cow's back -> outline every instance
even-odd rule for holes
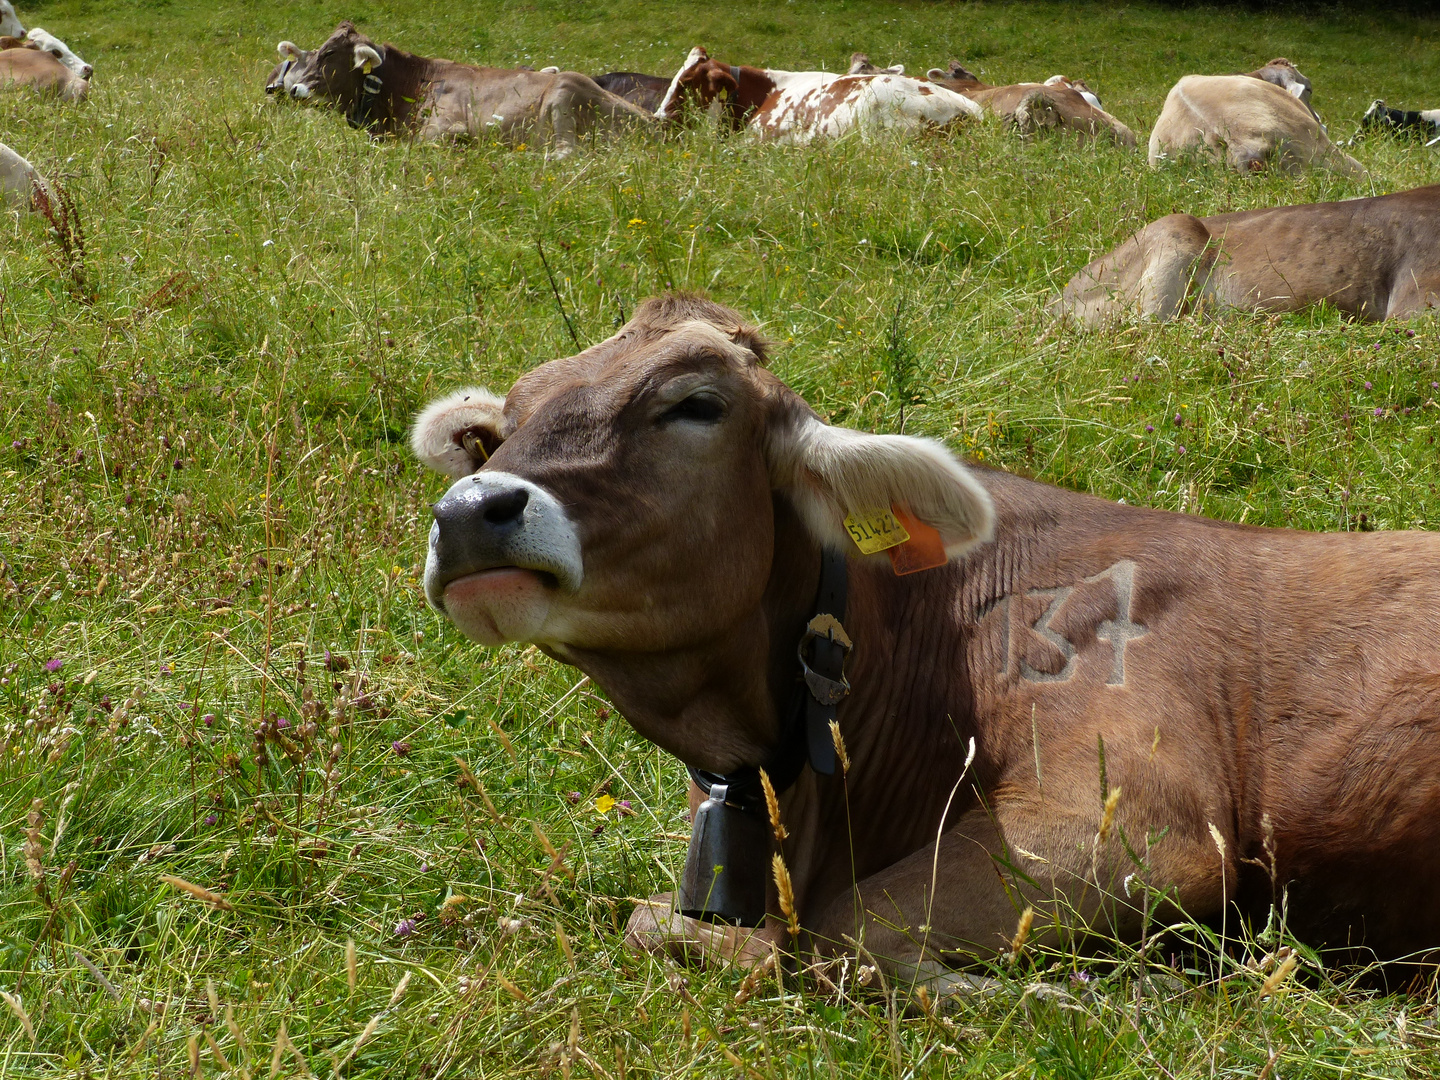
[[[425,79],[430,88],[425,135],[511,136],[522,133],[545,121],[547,112],[599,109],[609,114],[629,116],[642,123],[653,123],[653,116],[632,103],[601,88],[591,77],[572,71],[536,71],[482,67],[435,59]]]

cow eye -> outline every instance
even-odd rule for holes
[[[662,423],[674,421],[689,421],[705,423],[715,423],[725,416],[725,403],[720,397],[709,393],[700,392],[685,398],[665,411],[660,418]]]

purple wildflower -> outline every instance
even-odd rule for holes
[[[1378,417],[1383,416],[1384,412],[1383,407],[1377,407],[1374,411],[1374,415]]]
[[[282,717],[278,717],[275,721],[275,725],[277,729],[284,729],[291,726],[289,719]]]
[[[44,669],[48,672],[54,673],[59,671],[63,667],[64,659],[57,657],[45,662]]]
[[[1183,455],[1187,453],[1187,448],[1183,445],[1179,445],[1177,448],[1177,452],[1179,455]]]
[[[1375,342],[1372,347],[1374,351],[1381,351],[1381,342]]]
[[[1372,382],[1367,380],[1364,384],[1364,390],[1368,391],[1372,390]]]
[[[1177,412],[1175,416],[1173,421],[1176,426],[1181,426],[1183,423],[1183,418],[1182,414]]]
[[[582,797],[581,793],[578,791],[572,791],[567,794],[566,799],[573,804],[578,804]]]
[[[21,442],[17,440],[12,441],[12,450],[20,450],[23,448]]]
[[[417,924],[415,920],[411,918],[403,918],[397,922],[394,931],[395,937],[408,938],[415,932]]]
[[[411,744],[403,741],[393,741],[391,747],[392,751],[399,757],[407,757],[411,751]]]
[[[427,873],[431,870],[427,861],[422,861],[419,868],[421,873]]]
[[[1407,329],[1405,333],[1407,338],[1412,338],[1416,336],[1414,329]]]
[[[217,823],[218,819],[216,814],[213,813],[208,815],[204,820],[204,824],[207,826],[213,826]]]
[[[216,715],[207,713],[201,718],[204,725],[212,728],[216,721]]]
[[[1154,429],[1153,425],[1147,424],[1144,429],[1146,433],[1153,433]]]

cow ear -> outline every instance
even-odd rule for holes
[[[768,450],[773,485],[790,500],[819,542],[844,549],[854,546],[843,527],[847,515],[864,515],[896,505],[938,530],[951,560],[993,537],[995,516],[990,496],[969,471],[944,446],[931,440],[897,435],[873,435],[828,425],[809,414],[771,434]]]
[[[277,45],[277,53],[283,58],[295,59],[298,60],[301,56],[301,50],[293,42],[286,40],[282,40]]]
[[[439,472],[456,479],[469,475],[483,465],[503,441],[503,399],[483,388],[474,387],[463,389],[433,402],[420,413],[412,428],[410,440],[412,450],[420,460]]]
[[[943,79],[949,77],[949,73],[946,71],[937,67],[932,67],[926,71],[926,77],[931,80]]]
[[[373,46],[358,42],[354,47],[354,68],[362,70],[366,74],[383,63],[383,56]]]

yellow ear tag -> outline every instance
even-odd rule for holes
[[[850,514],[844,520],[844,526],[859,550],[866,555],[877,554],[904,543],[910,539],[910,535],[897,519],[891,509],[885,509]]]

